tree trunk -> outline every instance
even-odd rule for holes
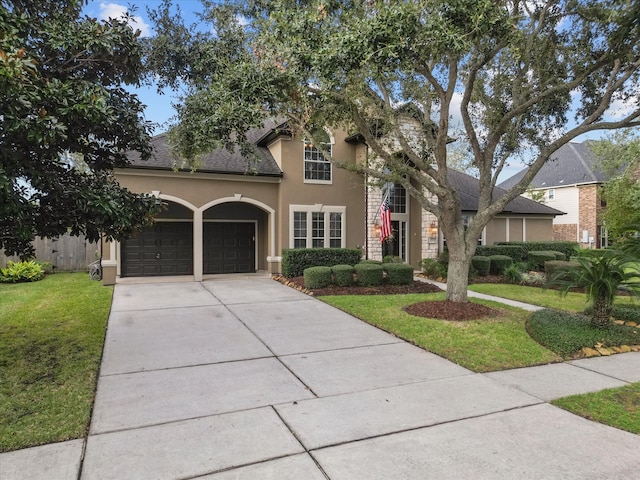
[[[598,328],[604,328],[609,326],[612,307],[609,303],[605,298],[597,298],[594,303],[593,309],[593,313],[591,317],[591,325]]]
[[[467,292],[469,273],[470,259],[462,258],[456,258],[450,257],[449,259],[447,277],[447,292],[446,299],[450,301],[459,302],[468,302]]]

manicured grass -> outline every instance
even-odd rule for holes
[[[499,297],[523,302],[544,307],[575,312],[583,312],[588,305],[585,294],[581,293],[570,292],[565,296],[561,296],[558,291],[554,290],[527,286],[508,284],[480,284],[469,285],[469,290],[490,295],[494,295]],[[626,304],[636,302],[633,298],[626,296],[618,296],[615,303]]]
[[[502,310],[503,316],[458,322],[424,318],[410,315],[401,309],[407,305],[428,300],[442,300],[446,297],[444,293],[431,294],[390,295],[378,296],[328,296],[321,299],[369,323],[379,327],[432,352],[442,356],[476,372],[483,372],[514,368],[560,361],[560,357],[540,345],[531,339],[525,329],[525,322],[528,317],[528,312],[496,303],[477,300],[477,302]]]
[[[583,417],[640,435],[640,383],[635,383],[624,387],[612,389],[592,393],[567,397],[555,400],[550,403]]]
[[[47,443],[82,437],[87,429],[95,390],[96,376],[99,365],[113,289],[95,281],[90,281],[86,273],[57,273],[35,283],[0,284],[0,402],[0,452]]]
[[[627,345],[635,345],[640,344],[640,328],[613,324],[606,328],[596,328],[590,325],[590,318],[585,315],[552,310],[535,311],[531,316],[527,325],[528,331],[532,338],[549,349],[566,358],[574,355],[584,347],[593,348],[597,346],[609,347]]]

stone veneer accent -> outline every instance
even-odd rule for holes
[[[379,210],[382,200],[382,190],[376,187],[368,186],[368,192],[367,219],[367,223],[369,230],[367,237],[367,247],[368,259],[377,260],[382,261],[382,244],[378,236],[374,235],[373,228],[375,223],[380,223]]]
[[[368,186],[368,197],[367,214],[369,228],[367,250],[369,259],[378,260],[382,261],[382,246],[378,236],[373,234],[373,227],[375,223],[380,221],[379,210],[382,200],[382,191],[379,187]],[[426,258],[438,258],[440,237],[438,230],[438,236],[432,239],[428,238],[428,229],[432,221],[438,224],[437,218],[431,213],[421,208],[421,225],[418,227],[409,223],[408,227],[410,232],[417,228],[421,228],[421,259],[409,258],[412,264],[416,265],[419,260]]]

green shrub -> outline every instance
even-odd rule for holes
[[[354,267],[350,265],[346,265],[336,265],[331,268],[333,275],[334,281],[336,285],[344,287],[352,286],[354,282],[353,273],[354,275]]]
[[[478,275],[483,276],[487,276],[490,272],[491,260],[489,257],[478,255],[471,258],[471,265],[476,271]]]
[[[554,252],[550,251],[530,251],[527,256],[527,260],[529,264],[529,268],[533,270],[542,271],[544,268],[545,262],[558,260]]]
[[[523,274],[527,265],[522,262],[518,262],[512,264],[508,266],[504,269],[503,275],[505,279],[508,283],[517,284],[521,283],[523,279]]]
[[[382,284],[383,280],[383,268],[381,264],[361,263],[354,266],[357,277],[357,283],[361,286],[377,286]]]
[[[303,273],[304,277],[304,283],[306,288],[311,288],[311,289],[328,287],[332,282],[332,271],[330,267],[322,266],[315,267],[310,267],[305,269]]]
[[[560,252],[564,254],[566,259],[576,254],[579,246],[577,242],[563,241],[529,241],[527,242],[497,242],[497,246],[517,246],[522,248],[524,252],[522,260],[527,257],[528,252],[533,251],[548,251],[550,250]]]
[[[294,277],[303,275],[304,269],[315,266],[327,266],[329,267],[340,264],[345,264],[354,265],[360,261],[361,253],[360,249],[334,248],[313,248],[309,249],[284,249],[282,253],[282,274],[286,277]]]
[[[24,261],[18,262],[8,261],[6,268],[0,269],[0,282],[8,283],[31,282],[37,281],[44,278],[44,270],[34,259],[29,261]]]
[[[357,263],[364,264],[369,264],[378,265],[382,265],[383,262],[378,260],[370,259],[365,259],[367,260],[362,260],[359,262]]]
[[[495,255],[505,255],[510,257],[515,262],[523,261],[526,257],[526,249],[521,245],[501,244],[499,245],[486,245],[478,246],[475,252],[477,256],[485,256],[489,257]]]
[[[605,346],[616,346],[633,344],[638,338],[638,328],[632,327],[613,325],[609,328],[605,329],[594,328],[591,324],[591,319],[586,315],[548,309],[544,309],[532,313],[527,323],[527,331],[534,340],[554,352],[566,357],[574,355],[584,347],[592,347],[600,342]]]
[[[388,263],[383,266],[384,271],[386,272],[387,276],[388,283],[394,285],[407,285],[412,284],[414,276],[414,270],[412,266],[408,264],[402,263]]]
[[[431,278],[439,278],[444,277],[446,273],[444,265],[435,259],[429,258],[425,258],[420,261],[420,266],[422,270],[425,275]]]
[[[388,255],[383,258],[383,264],[391,263],[395,263],[399,264],[404,263],[401,257],[397,256]]]
[[[619,320],[628,321],[632,321],[640,325],[640,305],[624,305],[620,304],[614,306],[612,310],[612,315],[615,319]]]
[[[554,273],[560,269],[564,269],[578,266],[579,264],[574,261],[569,261],[553,260],[545,262],[544,266],[544,270],[545,274],[548,278],[552,277]]]
[[[510,265],[514,263],[512,257],[505,255],[492,255],[488,258],[490,258],[490,273],[498,275],[502,275],[505,269]]]
[[[532,271],[530,272],[525,272],[521,274],[521,283],[528,286],[543,287],[546,281],[546,275],[541,272]]]

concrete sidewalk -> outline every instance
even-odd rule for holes
[[[594,423],[556,408],[545,402],[562,396],[620,386],[640,380],[640,352],[478,375],[377,329],[323,303],[269,279],[227,279],[202,282],[116,285],[89,438],[0,454],[0,480],[134,479],[286,480],[429,479],[638,479],[640,436]]]

